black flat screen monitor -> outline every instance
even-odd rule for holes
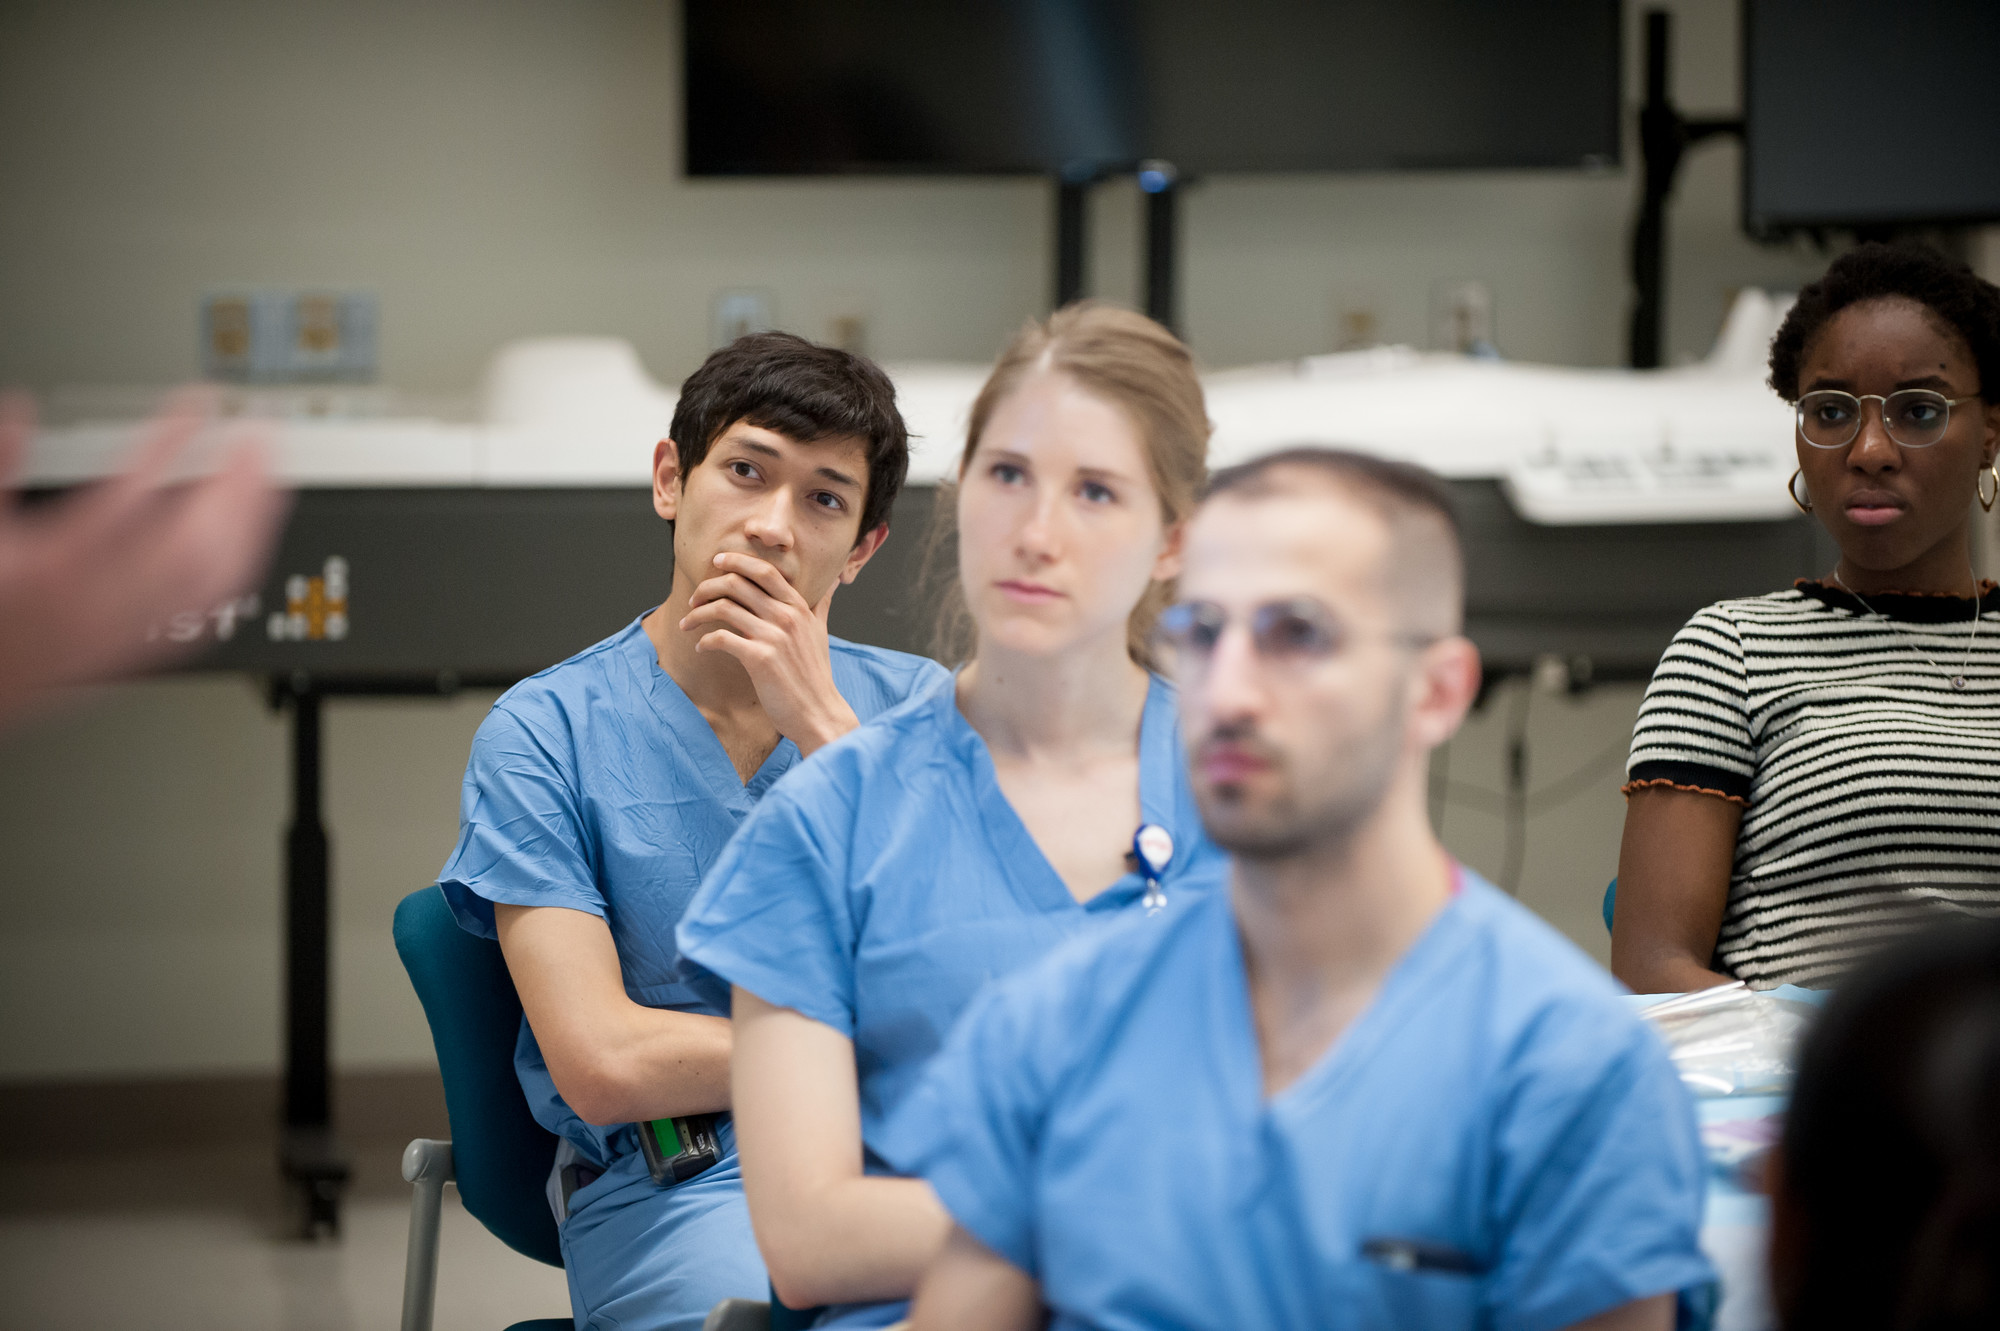
[[[1048,173],[1080,168],[1114,169],[1161,157],[1188,173],[1451,168],[1574,168],[1613,165],[1620,149],[1620,5],[1614,0],[1209,0],[684,0],[685,162],[692,176],[933,173]]]
[[[1813,227],[1884,227],[2000,221],[2000,0],[1747,0],[1745,12],[1745,149],[1743,197],[1746,229],[1760,236]]]

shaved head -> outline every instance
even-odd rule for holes
[[[1405,830],[1426,828],[1422,785],[1428,751],[1454,731],[1478,686],[1477,648],[1461,636],[1463,572],[1455,519],[1444,487],[1419,468],[1329,449],[1295,449],[1219,473],[1187,530],[1178,594],[1215,624],[1239,626],[1189,643],[1175,658],[1184,737],[1189,747],[1195,793],[1211,838],[1241,859],[1274,862],[1326,852],[1386,819]],[[1259,638],[1258,617],[1275,626],[1290,614],[1322,626]]]
[[[1359,506],[1379,518],[1385,531],[1377,559],[1377,580],[1383,596],[1403,629],[1428,637],[1446,637],[1462,632],[1465,576],[1459,524],[1450,493],[1436,476],[1420,467],[1351,451],[1320,447],[1300,447],[1280,451],[1214,474],[1204,503],[1299,502],[1320,493]],[[1329,530],[1328,538],[1339,539],[1350,534]]]

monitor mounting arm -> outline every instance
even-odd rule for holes
[[[1142,251],[1144,307],[1146,314],[1180,336],[1177,307],[1178,247],[1178,204],[1187,179],[1172,162],[1150,158],[1133,167],[1117,168],[1091,163],[1070,164],[1055,175],[1055,202],[1053,302],[1056,309],[1088,295],[1087,255],[1088,199],[1095,186],[1109,177],[1132,170],[1144,199]]]
[[[1660,8],[1645,12],[1646,96],[1639,115],[1639,135],[1644,174],[1643,191],[1631,243],[1633,298],[1627,359],[1633,368],[1657,368],[1662,364],[1665,314],[1665,209],[1685,151],[1706,139],[1722,135],[1742,136],[1742,118],[1689,118],[1682,115],[1669,96],[1670,14]]]

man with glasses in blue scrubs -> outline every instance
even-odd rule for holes
[[[748,335],[716,353],[683,385],[670,434],[654,451],[653,506],[674,527],[670,594],[618,634],[509,690],[480,727],[463,784],[460,840],[439,882],[462,926],[499,941],[525,1011],[516,1067],[536,1119],[562,1140],[551,1190],[578,1328],[696,1328],[720,1299],[764,1297],[768,1285],[750,1227],[730,1124],[727,1111],[730,1044],[727,989],[680,972],[673,931],[698,884],[738,824],[779,776],[807,755],[943,676],[933,661],[832,639],[825,626],[832,596],[880,549],[907,464],[907,436],[888,377],[867,360],[782,333]],[[715,1148],[684,1161],[682,1182],[663,1149],[657,1181],[640,1133],[686,1145],[648,1125],[677,1118],[695,1142]]]
[[[957,1224],[914,1302],[915,1328],[1086,1328],[1229,1327],[1668,1331],[1680,1290],[1706,1291],[1712,1274],[1698,1246],[1705,1166],[1690,1105],[1662,1046],[1623,1005],[1615,982],[1553,930],[1445,854],[1426,818],[1426,756],[1455,731],[1479,688],[1479,656],[1462,634],[1463,564],[1449,498],[1416,468],[1333,450],[1299,449],[1218,474],[1188,533],[1179,602],[1160,621],[1175,670],[1195,792],[1210,836],[1233,855],[1228,892],[1185,895],[997,986],[970,1010],[883,1142],[891,1162],[930,1181]]]

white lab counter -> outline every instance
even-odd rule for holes
[[[1783,305],[1753,291],[1740,297],[1714,354],[1703,364],[1660,372],[1527,365],[1386,347],[1213,372],[1205,376],[1217,468],[1295,443],[1338,444],[1416,462],[1452,480],[1498,479],[1516,510],[1532,523],[1566,525],[1775,520],[1791,513],[1783,484],[1792,467],[1790,410],[1763,384],[1763,349]],[[363,395],[359,413],[337,389],[244,390],[228,396],[242,411],[268,413],[280,476],[298,487],[612,487],[648,485],[652,446],[668,432],[676,396],[647,375],[631,345],[616,338],[530,339],[501,348],[465,420],[400,410],[392,394]],[[947,480],[961,451],[969,411],[988,367],[953,363],[889,362],[912,438],[911,485]],[[39,433],[24,477],[29,485],[64,485],[106,473],[131,444],[135,420],[72,418]]]

